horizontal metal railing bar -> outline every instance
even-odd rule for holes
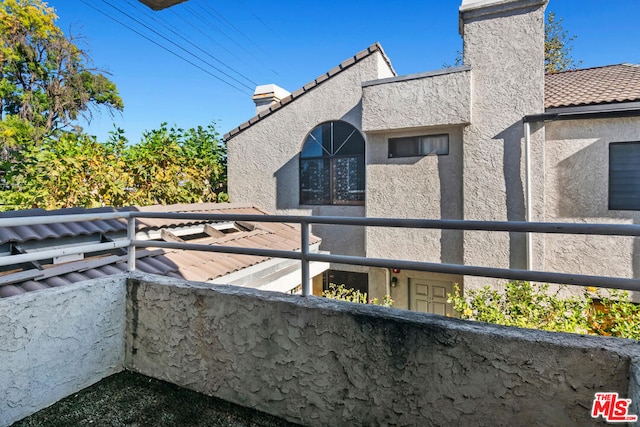
[[[382,227],[403,228],[445,229],[452,230],[521,232],[573,234],[613,235],[626,236],[640,236],[640,224],[601,224],[587,223],[583,224],[543,222],[509,221],[487,221],[453,220],[448,219],[440,220],[416,219],[327,216],[279,215],[251,215],[153,212],[110,212],[91,214],[81,214],[0,218],[0,227],[7,227],[85,221],[135,218],[168,219],[186,219],[218,221],[280,222],[337,225],[370,226]]]
[[[326,254],[310,253],[307,257],[308,261],[330,262],[353,265],[386,268],[397,268],[403,270],[413,270],[440,273],[526,281],[611,288],[636,291],[640,291],[640,279],[632,279],[613,277],[550,272],[476,266],[397,260]]]
[[[217,221],[227,221],[266,222],[301,223],[333,225],[374,226],[378,227],[439,229],[479,231],[527,232],[540,233],[611,235],[630,236],[640,236],[640,224],[601,224],[587,223],[583,224],[569,223],[512,221],[439,220],[386,218],[330,216],[271,215],[251,215],[184,213],[162,213],[130,212],[131,216],[137,218],[148,218],[187,219]]]
[[[194,244],[174,242],[154,241],[133,240],[131,244],[135,247],[147,248],[151,247],[188,250],[246,255],[258,256],[274,258],[283,258],[301,260],[301,252],[254,248],[209,245],[203,244]]]
[[[119,248],[128,247],[131,242],[127,239],[126,239],[116,241],[103,243],[78,246],[48,250],[39,251],[28,253],[0,257],[0,266],[5,266],[40,260],[68,255],[72,255],[97,252]]]
[[[205,221],[254,222],[341,225],[425,229],[549,233],[631,236],[640,236],[640,224],[589,224],[500,221],[496,222],[482,221],[347,217],[287,215],[256,215],[150,212],[127,211],[82,214],[0,218],[0,227],[117,219],[153,218],[158,219],[180,219]],[[623,278],[500,268],[360,257],[314,253],[308,253],[305,260],[302,252],[267,249],[196,244],[172,242],[122,239],[118,241],[0,257],[0,266],[4,266],[68,255],[95,252],[126,247],[180,249],[300,260],[304,262],[316,261],[385,268],[394,268],[483,277],[614,288],[640,291],[640,280]]]
[[[79,222],[100,220],[121,219],[125,219],[129,217],[129,212],[103,212],[105,213],[85,214],[57,215],[45,215],[20,217],[0,218],[0,227],[9,227],[33,225],[52,224],[57,223]]]

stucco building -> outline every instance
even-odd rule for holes
[[[254,96],[258,114],[224,136],[228,144],[229,194],[233,202],[252,203],[274,213],[288,214],[511,221],[636,223],[640,217],[640,174],[633,165],[640,159],[640,67],[626,64],[544,75],[544,12],[547,0],[462,0],[459,30],[464,42],[463,66],[399,77],[381,46],[376,43],[291,94],[274,85],[259,86]],[[635,261],[638,244],[634,238],[551,235],[532,235],[473,231],[417,230],[325,226],[312,228],[322,239],[321,249],[341,254],[459,264],[630,277],[640,277],[640,265]],[[334,274],[356,286],[364,284],[371,296],[379,296],[390,288],[396,307],[447,314],[453,310],[446,303],[446,295],[456,282],[464,289],[483,286],[492,280],[450,275],[333,265]]]

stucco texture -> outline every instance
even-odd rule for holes
[[[124,358],[125,304],[125,274],[72,285],[33,292],[0,300],[0,426],[6,426],[96,382],[123,369]]]
[[[409,129],[430,126],[452,125],[470,122],[471,72],[465,71],[411,79],[406,78],[386,83],[369,85],[363,88],[363,117],[362,124],[364,132],[383,131],[398,129]]]
[[[378,51],[337,74],[302,96],[261,120],[228,141],[228,187],[231,201],[249,203],[276,214],[365,216],[364,206],[300,206],[299,201],[299,154],[306,136],[317,125],[326,121],[343,120],[361,130],[361,82],[390,76],[390,70]],[[364,230],[357,227],[314,227],[312,231],[323,239],[322,250],[349,255],[364,255]]]
[[[209,286],[137,275],[128,286],[127,368],[309,426],[360,425],[550,425],[579,426],[591,423],[590,410],[595,391],[616,391],[625,396],[636,387],[629,384],[630,362],[638,345],[631,341],[513,329],[400,310],[221,286]]]
[[[503,221],[525,220],[523,134],[522,116],[542,113],[544,109],[544,1],[506,2],[495,8],[488,7],[477,13],[463,13],[464,31],[464,63],[472,67],[472,123],[464,129],[463,176],[464,219],[472,220]],[[526,247],[523,233],[498,233],[464,232],[464,264],[514,268],[525,268]],[[544,130],[534,133],[532,145],[539,150],[533,152],[533,164],[539,165],[541,143],[544,139]],[[465,288],[484,285],[485,279],[465,278]]]
[[[616,118],[551,122],[546,125],[545,161],[547,165],[545,177],[545,215],[548,221],[561,222],[622,223],[639,224],[640,212],[608,210],[609,143],[637,141],[640,118]],[[548,270],[625,277],[640,277],[640,267],[638,263],[640,247],[639,239],[630,237],[607,236],[545,235],[545,265]]]
[[[418,218],[425,219],[462,219],[462,154],[463,148],[462,127],[430,127],[408,132],[375,133],[368,136],[367,157],[367,190],[366,197],[367,215],[372,217]],[[393,228],[368,227],[366,237],[367,256],[377,258],[400,259],[431,262],[462,263],[462,232],[449,230],[424,230]],[[388,158],[388,138],[445,133],[449,135],[449,155],[396,158]]]

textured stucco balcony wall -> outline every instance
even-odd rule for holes
[[[89,386],[110,375],[123,370],[124,354],[126,275],[119,275],[85,282],[80,284],[31,292],[18,296],[0,299],[0,426],[6,426],[52,404],[69,395]]]
[[[454,69],[383,79],[363,83],[362,108],[362,130],[366,132],[387,131],[397,129],[408,129],[435,126],[455,125],[469,123],[471,119],[471,72],[469,67],[460,67]]]
[[[128,283],[126,368],[307,425],[591,425],[590,410],[595,391],[615,391],[637,402],[640,398],[638,390],[637,343],[625,340],[530,331],[469,322],[420,313],[339,302],[313,297],[307,298],[225,286],[212,286],[138,274]]]

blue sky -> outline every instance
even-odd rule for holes
[[[133,0],[49,0],[59,16],[58,24],[65,32],[84,36],[79,44],[88,50],[95,67],[108,71],[119,89],[125,104],[124,112],[112,118],[105,111],[96,115],[90,125],[82,124],[87,131],[105,140],[114,123],[125,130],[130,142],[138,142],[144,130],[157,129],[162,121],[185,128],[217,122],[216,128],[222,134],[253,116],[255,111],[251,97],[255,84],[276,83],[291,92],[375,42],[380,42],[400,75],[439,69],[446,63],[452,64],[462,44],[458,31],[458,8],[461,0],[401,0],[391,1],[326,0],[322,1],[284,0],[257,1],[247,0],[192,0],[160,12],[153,12]],[[573,57],[582,61],[581,68],[626,62],[640,63],[640,32],[637,27],[640,5],[639,0],[551,0],[547,9],[562,17],[565,30],[577,37],[573,44]],[[231,80],[130,18],[143,22],[177,44],[235,78]],[[205,72],[169,53],[155,43],[173,50],[211,73],[226,79],[242,90],[234,89]],[[148,40],[105,15],[112,17],[155,41]],[[110,2],[128,16],[111,7]]]

